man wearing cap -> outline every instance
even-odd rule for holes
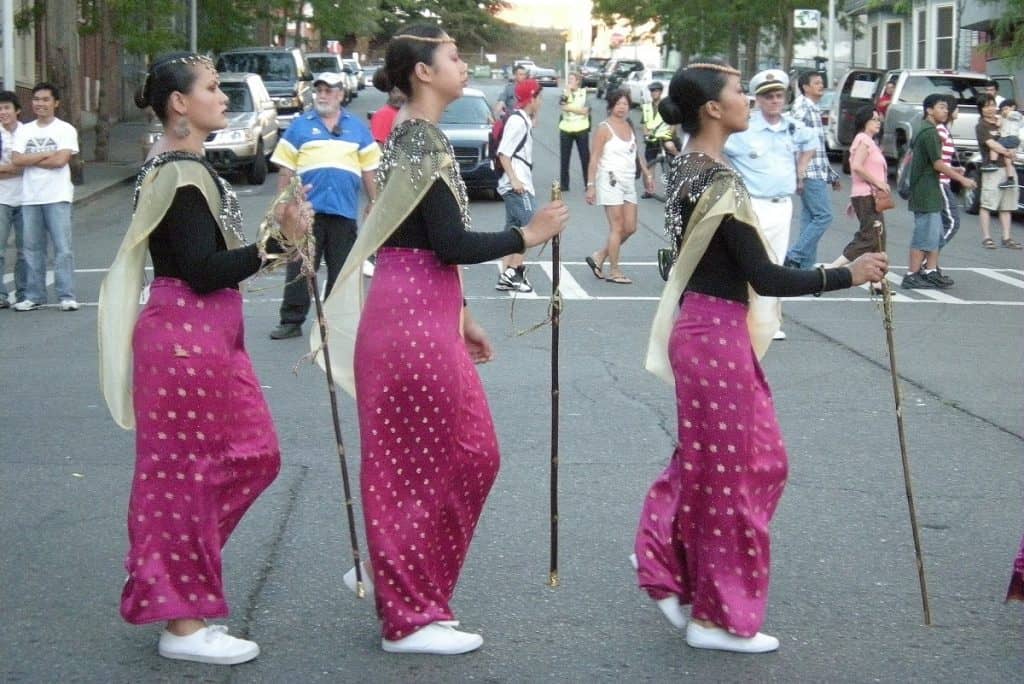
[[[504,172],[500,178],[497,190],[503,200],[506,211],[506,230],[521,230],[529,223],[536,209],[535,191],[532,179],[533,122],[541,106],[541,87],[536,79],[524,79],[515,86],[517,106],[506,121],[497,152],[499,161]],[[532,287],[525,275],[524,254],[512,254],[502,259],[502,270],[495,288],[500,291],[532,292]]]
[[[819,72],[802,72],[797,80],[801,93],[794,102],[790,113],[813,132],[815,139],[814,154],[802,174],[798,174],[798,191],[801,196],[801,228],[797,239],[786,255],[785,265],[797,268],[812,268],[817,260],[817,249],[820,239],[831,223],[833,218],[829,193],[829,186],[834,192],[841,189],[838,174],[832,169],[827,156],[825,130],[821,120],[821,111],[818,104],[825,90],[824,79]]]
[[[322,257],[327,263],[326,293],[330,290],[355,240],[361,185],[372,204],[376,194],[374,174],[380,160],[380,149],[364,123],[343,110],[341,105],[345,94],[344,75],[326,71],[316,76],[314,83],[314,109],[294,119],[277,145],[271,161],[279,166],[278,189],[283,190],[297,173],[303,184],[311,186],[308,197],[314,211],[313,234],[317,243],[314,263],[318,269]],[[300,336],[311,303],[305,281],[299,277],[301,264],[292,261],[287,268],[283,301],[280,310],[280,324],[269,334],[273,340]]]
[[[517,106],[516,94],[516,89],[519,84],[527,78],[527,68],[523,65],[516,65],[513,70],[513,78],[509,80],[497,102],[494,110],[497,117],[504,118],[510,116]]]
[[[789,80],[782,70],[770,69],[758,73],[750,80],[750,87],[756,98],[757,109],[751,115],[748,130],[729,136],[724,150],[731,163],[743,179],[752,199],[752,205],[763,233],[771,248],[773,261],[780,265],[787,251],[792,214],[792,195],[797,189],[798,174],[804,174],[815,150],[815,138],[812,131],[802,123],[781,113]],[[780,330],[775,339],[785,339],[785,334]]]
[[[581,87],[581,76],[574,71],[568,75],[568,88],[564,91],[560,100],[561,114],[559,123],[560,153],[560,184],[562,192],[568,192],[570,188],[570,176],[569,169],[574,143],[577,148],[582,168],[582,183],[585,184],[590,157],[589,147],[590,117],[590,109],[587,103],[587,90]]]
[[[658,109],[664,86],[660,81],[654,81],[647,86],[651,96],[651,102],[641,104],[642,125],[645,138],[645,159],[648,170],[652,166],[663,148],[668,156],[675,157],[680,152],[675,140],[675,133],[672,127],[664,122]],[[654,195],[646,191],[642,194],[642,198],[648,198]]]

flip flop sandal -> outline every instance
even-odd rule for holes
[[[1011,238],[1006,238],[1001,241],[1002,247],[1011,249],[1020,250],[1022,249],[1022,245]]]
[[[623,274],[619,274],[617,275],[613,275],[607,278],[607,281],[618,284],[632,284],[633,282],[631,279]]]
[[[993,239],[989,238],[985,238],[982,242],[983,247],[987,249],[996,249],[997,247]]]
[[[586,263],[591,270],[593,274],[597,279],[601,280],[605,279],[602,268],[603,264],[599,267],[595,260],[592,256],[588,256],[585,260]]]

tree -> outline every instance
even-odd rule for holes
[[[1005,7],[1003,14],[994,24],[993,39],[994,37],[993,55],[1007,60],[1016,65],[1024,65],[1024,0],[1003,0]],[[1000,0],[982,0],[987,3],[997,2]]]

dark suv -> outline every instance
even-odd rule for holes
[[[609,58],[590,57],[580,66],[581,84],[584,87],[598,87],[600,78],[606,65],[610,61]]]
[[[598,97],[604,97],[611,91],[621,87],[625,79],[631,74],[636,71],[641,71],[645,69],[645,65],[642,61],[633,59],[620,59],[609,62],[603,73],[597,87],[597,93]]]
[[[226,51],[219,56],[216,65],[218,72],[230,72],[255,73],[261,76],[274,102],[277,112],[277,127],[282,130],[287,128],[294,119],[304,111],[312,106],[312,75],[300,50],[296,48],[278,48],[256,47],[254,48],[242,48]]]

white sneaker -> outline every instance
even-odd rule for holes
[[[774,334],[772,339],[775,340],[783,340],[787,339],[787,336],[785,332],[784,332],[780,329]]]
[[[362,565],[362,580],[366,597],[372,597],[374,592],[374,586],[371,573],[367,572],[365,564]],[[357,593],[356,576],[356,569],[353,567],[343,575],[343,582],[353,593]]]
[[[35,310],[40,306],[33,301],[26,299],[18,302],[12,306],[14,311],[23,312]]]
[[[669,622],[676,628],[680,630],[686,628],[688,620],[682,609],[676,596],[671,596],[655,601],[658,607]],[[629,555],[629,560],[634,570],[638,570],[638,561],[635,553]]]
[[[73,299],[66,299],[60,301],[60,310],[63,312],[68,312],[75,311],[79,310],[79,305],[77,301]]]
[[[779,648],[778,638],[759,632],[754,636],[746,638],[733,635],[720,628],[708,628],[691,621],[686,629],[686,643],[693,648],[727,651],[741,653],[765,653],[774,651]]]
[[[372,277],[375,271],[375,267],[374,263],[369,260],[365,260],[362,265],[362,275],[366,277]]]
[[[483,638],[479,635],[458,630],[453,626],[459,623],[452,621],[440,621],[429,624],[410,635],[401,639],[393,641],[382,639],[382,647],[384,651],[392,653],[432,654],[436,655],[453,655],[471,652],[483,645]]]
[[[223,625],[210,625],[186,636],[177,636],[165,630],[161,633],[158,646],[159,655],[171,659],[184,660],[209,664],[226,665],[234,665],[250,661],[259,655],[260,649],[255,642],[234,637],[227,634],[228,628]]]

